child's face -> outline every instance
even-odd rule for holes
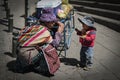
[[[83,29],[88,30],[90,28],[88,26],[83,23],[82,25]]]

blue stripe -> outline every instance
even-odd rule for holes
[[[92,31],[88,34],[96,34],[96,31]]]

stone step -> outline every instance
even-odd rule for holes
[[[118,4],[120,4],[119,0],[81,0],[84,1],[93,1],[105,3]]]
[[[104,17],[93,14],[88,13],[84,12],[78,12],[77,14],[84,16],[87,15],[93,16],[95,20],[95,22],[99,23],[108,27],[118,32],[120,32],[120,21],[109,18]]]
[[[94,1],[89,1],[75,0],[70,0],[70,3],[73,4],[83,5],[86,6],[98,8],[111,10],[114,11],[120,11],[120,4],[118,4],[106,3]]]
[[[120,12],[116,11],[112,11],[110,10],[97,8],[89,7],[86,6],[73,4],[74,8],[81,12],[85,12],[98,15],[101,16],[110,18],[118,20],[120,20]]]

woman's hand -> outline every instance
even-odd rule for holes
[[[64,30],[64,24],[62,22],[58,21],[57,23],[59,27],[58,26],[58,31],[56,32],[62,33]]]

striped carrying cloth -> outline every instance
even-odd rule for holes
[[[23,28],[20,33],[18,40],[18,41],[21,47],[22,46],[35,46],[36,44],[49,43],[52,41],[52,38],[49,31],[48,31],[46,27],[39,25],[33,25],[35,26],[27,27]]]

